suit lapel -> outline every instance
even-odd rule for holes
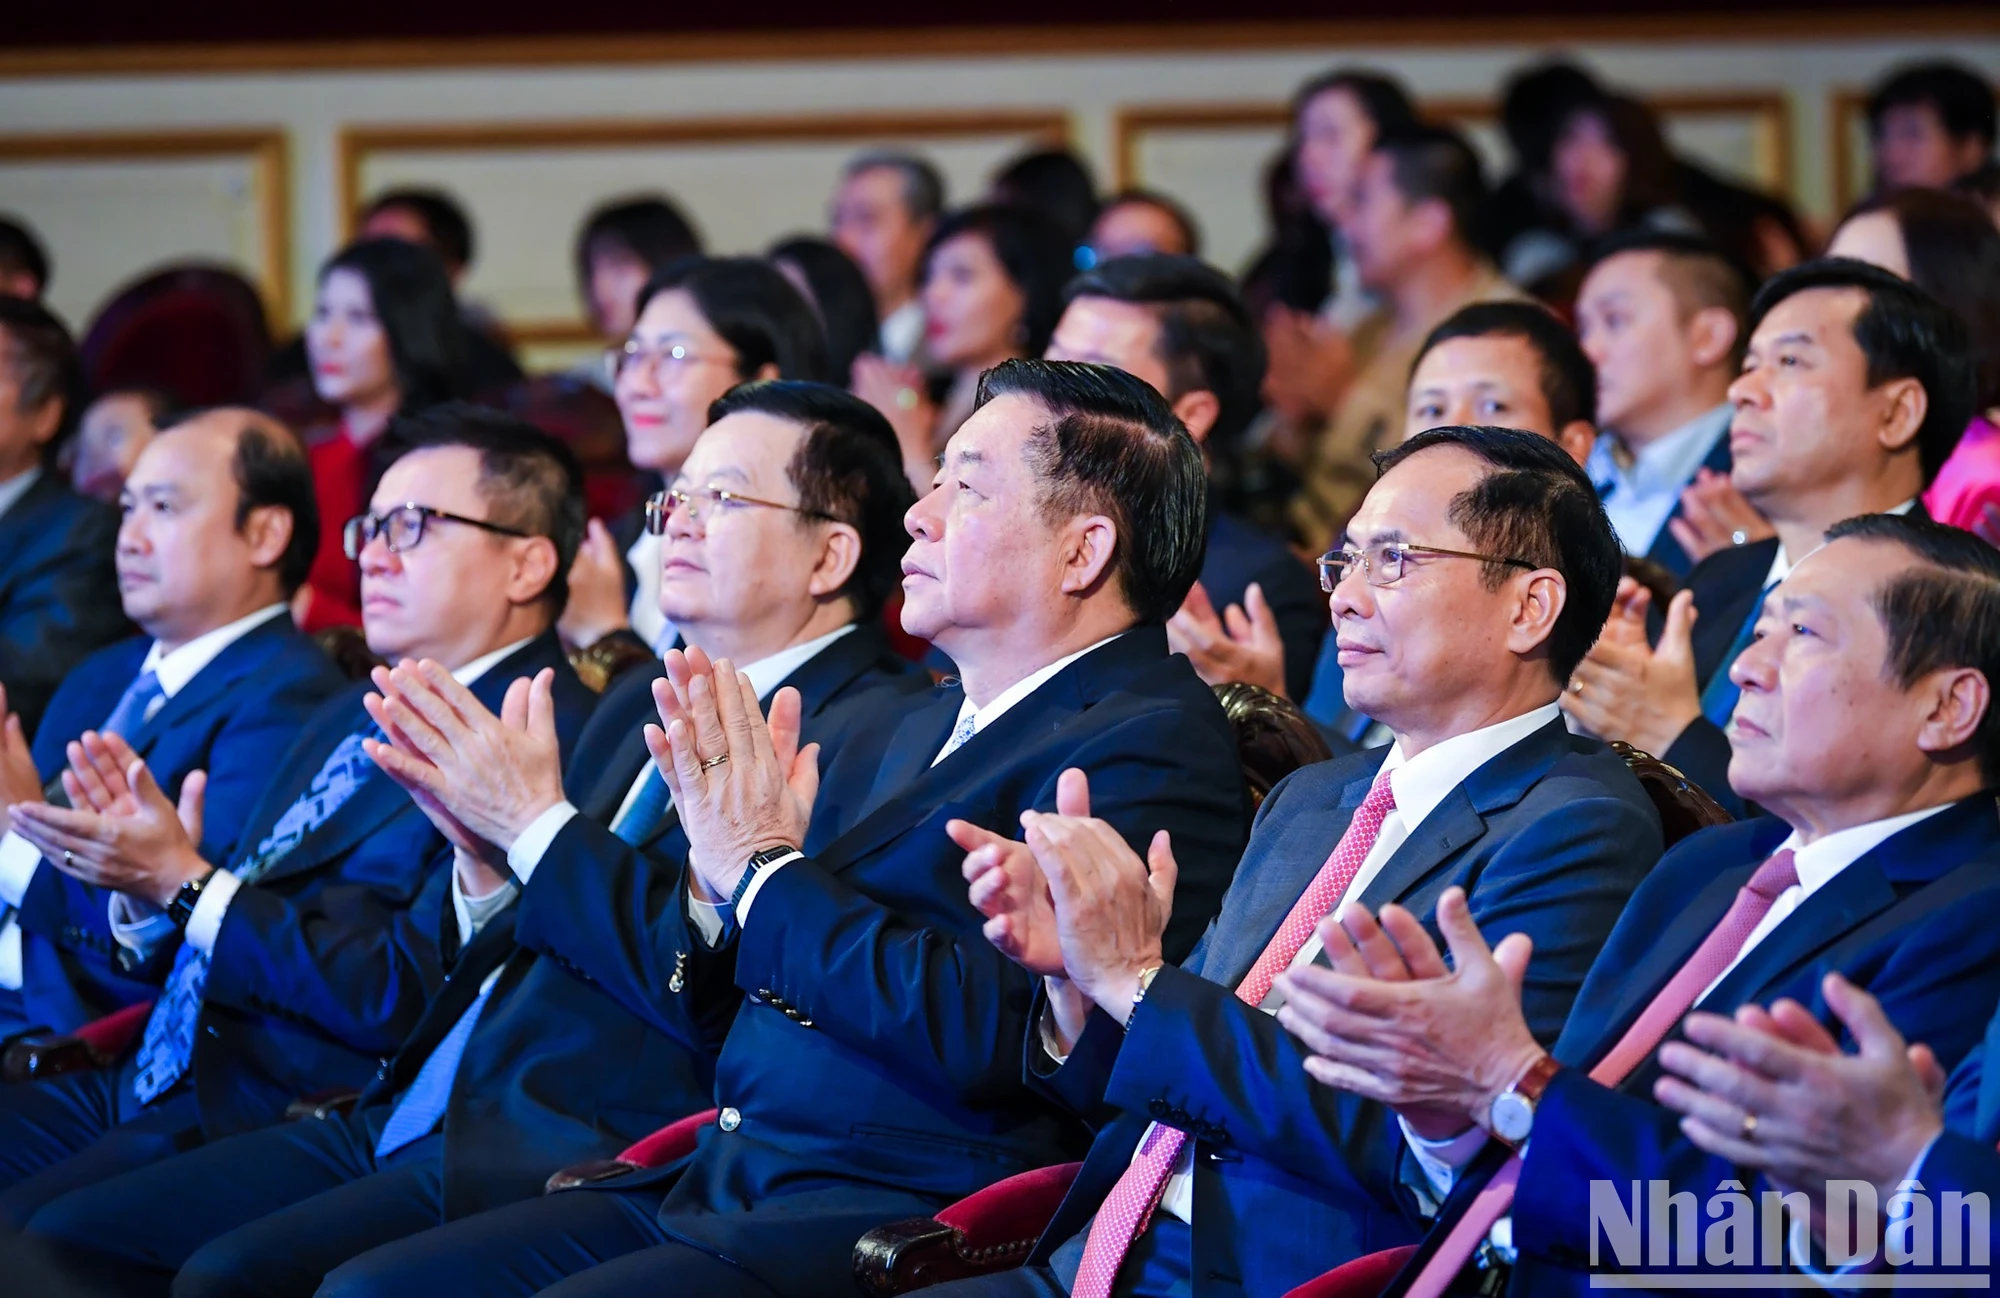
[[[1651,561],[1659,564],[1678,577],[1684,577],[1692,566],[1689,555],[1674,536],[1668,523],[1684,516],[1681,502],[1677,500],[1666,521],[1661,526],[1646,556]],[[1721,433],[1710,450],[1701,467],[1715,473],[1728,475],[1733,463],[1728,434],[1728,425],[1726,420]]]
[[[298,634],[290,629],[289,619],[282,614],[240,636],[225,648],[147,719],[128,740],[140,756],[147,756],[160,735],[172,727],[178,727],[224,698],[230,687],[247,677],[270,656],[279,636]]]

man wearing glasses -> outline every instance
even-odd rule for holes
[[[289,751],[272,753],[272,777],[226,862],[202,858],[197,799],[188,827],[122,740],[84,764],[77,809],[41,808],[20,828],[39,849],[93,870],[96,882],[142,900],[165,918],[145,955],[160,990],[135,1052],[116,1069],[0,1088],[0,1214],[14,1227],[64,1195],[117,1195],[113,1179],[200,1143],[278,1121],[289,1101],[316,1090],[365,1086],[417,1022],[439,981],[438,947],[450,850],[410,797],[374,765],[365,750],[383,734],[365,707],[359,682],[314,713]],[[347,524],[347,549],[361,564],[362,611],[369,649],[388,660],[427,660],[492,709],[516,686],[524,704],[528,677],[549,676],[551,724],[566,750],[594,701],[569,670],[554,632],[582,524],[580,473],[570,451],[544,433],[502,414],[446,405],[400,423],[394,431],[412,447],[384,473],[367,514]],[[114,1219],[134,1223],[152,1209],[130,1196]]]
[[[1389,725],[1394,744],[1299,770],[1269,794],[1217,921],[1186,966],[1168,966],[1148,919],[1147,866],[1084,817],[1039,817],[1023,843],[973,880],[973,898],[1045,988],[1029,1070],[1046,1094],[1082,1114],[1115,1111],[1027,1268],[959,1285],[963,1294],[1168,1295],[1202,1288],[1196,1277],[1228,1277],[1247,1294],[1279,1294],[1354,1256],[1415,1238],[1384,1133],[1393,1115],[1313,1083],[1302,1069],[1302,1046],[1275,1023],[1277,974],[1325,958],[1313,926],[1358,901],[1373,911],[1393,901],[1427,925],[1444,889],[1462,887],[1489,940],[1524,931],[1536,946],[1522,998],[1533,1033],[1552,1042],[1592,960],[1626,900],[1663,850],[1657,815],[1624,763],[1601,744],[1569,735],[1555,704],[1564,682],[1605,621],[1620,572],[1620,550],[1588,478],[1554,441],[1517,430],[1455,426],[1425,432],[1378,457],[1379,476],[1336,549],[1320,560],[1349,704]],[[1053,906],[1012,903],[1042,896],[1045,880]],[[1364,948],[1387,939],[1355,931]]]

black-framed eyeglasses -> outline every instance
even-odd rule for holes
[[[645,522],[647,531],[655,536],[664,534],[670,514],[677,508],[685,509],[690,519],[697,521],[749,507],[758,507],[782,510],[823,521],[833,522],[839,520],[824,512],[759,498],[720,488],[676,488],[656,493],[645,504]]]
[[[1399,542],[1382,542],[1359,550],[1335,549],[1319,557],[1317,563],[1322,590],[1330,594],[1358,565],[1368,584],[1379,587],[1393,584],[1404,575],[1405,561],[1410,557],[1453,557],[1500,564],[1532,571],[1538,566],[1524,560]]]
[[[344,524],[342,536],[345,553],[350,560],[358,560],[365,546],[380,536],[391,553],[401,553],[412,549],[422,541],[427,523],[434,520],[462,524],[505,536],[526,538],[534,534],[511,527],[458,515],[415,503],[407,503],[385,511],[354,516]]]
[[[657,375],[661,366],[668,364],[678,367],[711,361],[733,366],[737,363],[735,357],[714,353],[702,353],[683,343],[675,343],[651,348],[633,338],[605,349],[603,361],[608,378],[614,383],[629,369],[641,366]]]

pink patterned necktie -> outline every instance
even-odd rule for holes
[[[1588,1075],[1601,1086],[1614,1087],[1644,1061],[1708,988],[1730,967],[1753,932],[1783,892],[1799,883],[1793,853],[1784,849],[1765,861],[1741,889],[1720,922]],[[1510,1158],[1476,1196],[1405,1293],[1405,1298],[1439,1298],[1460,1272],[1479,1244],[1509,1209],[1521,1171],[1521,1158]]]
[[[1189,1136],[1183,1130],[1154,1124],[1149,1127],[1135,1157],[1105,1199],[1093,1221],[1070,1298],[1109,1298],[1115,1277],[1134,1240],[1145,1231]],[[1254,1008],[1266,1000],[1276,976],[1293,962],[1318,924],[1342,898],[1372,849],[1386,816],[1396,807],[1387,772],[1379,773],[1335,849],[1299,898],[1234,994]]]

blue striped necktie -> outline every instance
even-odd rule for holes
[[[144,1105],[170,1089],[186,1072],[191,1062],[194,1038],[211,957],[183,941],[161,995],[148,1018],[136,1061],[135,1096]],[[244,884],[252,884],[344,805],[375,768],[361,746],[365,738],[382,738],[382,731],[371,722],[367,728],[344,739],[327,759],[304,793],[283,813],[249,858],[231,871]]]
[[[154,671],[146,670],[130,683],[101,727],[100,732],[114,733],[129,740],[145,722],[158,702],[164,701],[166,696]]]
[[[397,1102],[378,1139],[375,1154],[378,1161],[431,1132],[446,1113],[455,1076],[470,1037],[493,989],[491,984],[482,991],[426,1059],[416,1077]]]

